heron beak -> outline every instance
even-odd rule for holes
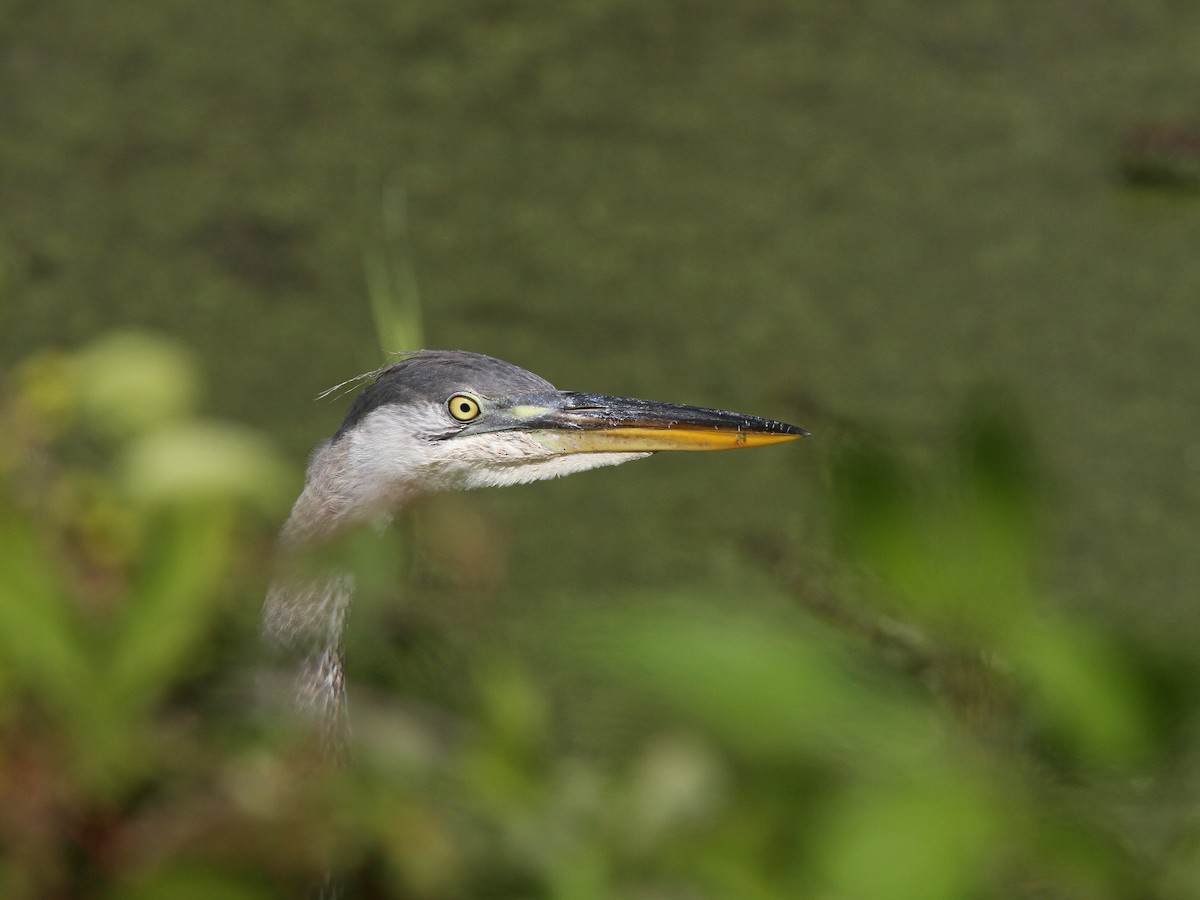
[[[762,446],[796,440],[808,436],[809,432],[799,427],[781,422],[737,413],[670,403],[570,392],[557,392],[523,398],[504,409],[509,427],[528,431],[544,447],[563,454],[614,452],[703,451],[735,449]]]

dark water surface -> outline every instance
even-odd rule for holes
[[[298,460],[336,427],[341,408],[311,402],[316,392],[380,361],[362,283],[363,188],[386,178],[404,186],[429,345],[487,352],[532,368],[560,386],[737,408],[810,426],[814,440],[746,455],[662,458],[566,481],[473,498],[508,546],[507,572],[517,593],[562,594],[686,584],[773,591],[764,559],[780,552],[804,558],[823,529],[818,481],[847,424],[891,435],[903,455],[932,464],[952,418],[979,384],[1004,386],[1026,411],[1052,496],[1048,577],[1063,598],[1196,636],[1200,492],[1200,195],[1124,184],[1117,165],[1120,136],[1143,122],[1200,120],[1200,7],[1193,3],[982,2],[906,4],[553,2],[203,4],[195,2],[7,2],[0,4],[0,359],[6,365],[41,344],[73,345],[111,326],[156,326],[187,341],[204,362],[213,411],[262,426]]]

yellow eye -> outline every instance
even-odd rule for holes
[[[449,412],[455,419],[465,422],[475,419],[481,411],[478,401],[469,396],[460,394],[451,397],[448,403]]]

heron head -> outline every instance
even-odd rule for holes
[[[379,495],[410,496],[421,493],[525,483],[624,462],[667,450],[715,450],[754,447],[794,440],[808,435],[802,428],[771,420],[693,406],[557,390],[547,380],[512,364],[480,354],[456,351],[419,351],[383,369],[354,402],[332,444],[344,446],[346,459],[364,484]]]

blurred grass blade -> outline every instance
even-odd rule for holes
[[[378,215],[374,214],[375,195],[363,201],[364,208],[372,208],[372,214],[363,216],[366,221],[378,224],[378,228],[369,229],[364,252],[364,265],[368,298],[381,348],[385,354],[424,347],[424,339],[420,296],[408,237],[406,199],[403,189],[386,179],[378,193]]]
[[[8,500],[0,485],[0,664],[9,668],[8,679],[34,691],[61,708],[69,708],[81,687],[90,683],[88,657],[76,628],[77,624],[65,603],[67,592],[53,564],[44,552],[31,525]]]

